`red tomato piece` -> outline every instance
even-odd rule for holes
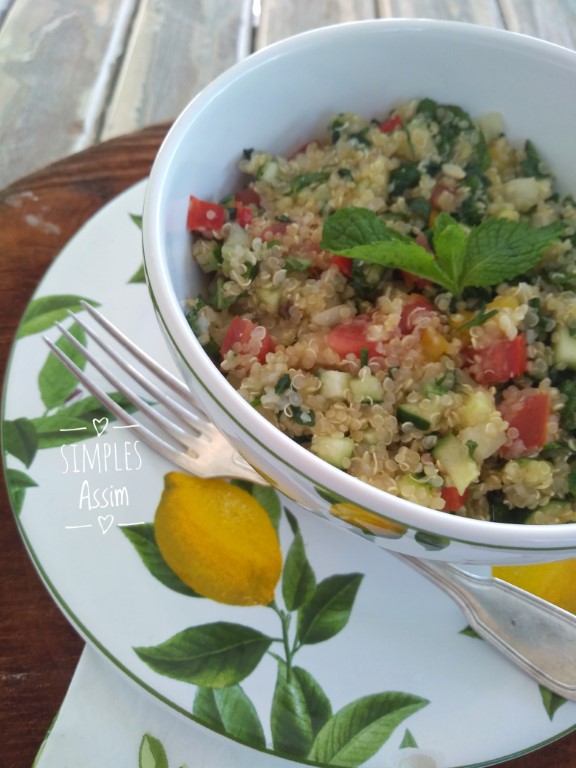
[[[402,335],[406,335],[412,332],[420,320],[427,315],[429,316],[435,313],[433,305],[425,297],[418,294],[410,294],[407,298],[402,310],[399,326],[400,331]]]
[[[469,488],[462,495],[455,487],[447,486],[443,486],[441,489],[441,496],[445,503],[444,510],[448,512],[458,512],[465,503],[469,495]]]
[[[251,208],[239,202],[235,202],[234,206],[236,210],[236,215],[235,220],[240,226],[244,227],[252,221],[252,212]]]
[[[260,195],[251,187],[245,187],[245,188],[235,193],[234,197],[236,201],[244,205],[248,205],[252,204],[260,207]]]
[[[468,357],[473,364],[470,373],[479,384],[490,385],[502,383],[522,374],[526,371],[527,363],[527,353],[526,340],[524,334],[519,334],[513,339],[500,339],[485,347],[470,351]]]
[[[264,227],[259,233],[260,238],[264,241],[274,240],[281,236],[285,235],[287,228],[287,223],[283,222],[274,222]]]
[[[205,201],[191,195],[189,200],[189,204],[187,216],[187,226],[188,230],[205,235],[212,235],[219,232],[227,219],[227,212],[224,207],[216,203]]]
[[[500,450],[500,454],[505,458],[518,458],[536,453],[548,442],[548,423],[551,410],[551,399],[548,393],[533,389],[526,389],[518,392],[517,396],[510,398],[505,398],[498,407],[503,419],[509,423],[508,434],[512,428],[519,434],[514,439],[510,436],[507,442]]]
[[[351,277],[352,273],[352,259],[344,256],[336,255],[332,255],[330,258],[330,263],[336,266],[343,275],[347,277]]]
[[[363,350],[367,351],[369,356],[377,355],[376,346],[376,342],[367,340],[367,330],[371,320],[370,315],[359,315],[351,320],[337,325],[332,328],[328,334],[327,339],[328,344],[341,358],[345,358],[349,353],[361,358]]]
[[[425,288],[431,285],[431,281],[425,278],[409,273],[404,270],[400,270],[403,282],[405,283],[407,289],[410,291],[417,289],[423,290]]]
[[[258,328],[262,328],[248,319],[238,316],[234,317],[225,333],[221,347],[221,353],[223,357],[235,344],[240,343],[239,354],[248,352],[248,346],[253,340],[253,332]],[[267,353],[274,350],[274,343],[268,331],[265,331],[258,350],[254,356],[259,362],[264,363]]]
[[[381,132],[386,133],[391,133],[396,130],[403,127],[403,121],[400,116],[396,115],[386,119],[379,126]]]

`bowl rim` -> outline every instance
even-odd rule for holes
[[[410,528],[482,547],[522,550],[567,550],[576,548],[576,525],[572,523],[546,525],[499,523],[443,513],[395,496],[337,469],[299,445],[269,422],[236,391],[210,359],[190,329],[172,285],[163,255],[162,240],[163,223],[161,214],[167,174],[178,146],[185,141],[189,122],[215,98],[247,73],[271,60],[287,55],[297,55],[299,51],[323,41],[350,35],[394,33],[395,31],[466,35],[470,39],[488,43],[510,41],[521,50],[536,52],[547,58],[566,62],[576,73],[576,52],[562,46],[518,32],[460,21],[403,18],[399,19],[373,19],[344,22],[306,31],[274,43],[246,57],[215,78],[192,99],[176,119],[159,148],[146,185],[142,232],[145,273],[152,301],[158,318],[173,346],[195,380],[239,428],[279,463],[343,499],[372,510],[382,509],[382,515]],[[199,363],[202,373],[200,377],[193,362]]]

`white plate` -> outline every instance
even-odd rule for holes
[[[140,231],[129,215],[142,211],[143,183],[121,195],[88,222],[64,250],[38,287],[22,329],[29,331],[15,342],[5,388],[4,415],[5,466],[18,523],[32,559],[57,603],[79,632],[142,688],[180,713],[263,752],[311,765],[409,766],[415,757],[441,768],[489,765],[535,749],[576,728],[576,705],[544,692],[482,641],[464,631],[467,625],[457,606],[424,579],[360,537],[354,537],[276,497],[285,575],[304,572],[320,588],[301,625],[316,628],[291,660],[298,669],[287,684],[277,685],[277,673],[290,653],[282,642],[282,617],[291,619],[287,634],[292,643],[298,627],[298,610],[286,606],[282,581],[276,589],[275,607],[230,606],[171,590],[148,570],[126,528],[141,524],[140,532],[149,530],[169,466],[136,441],[130,431],[100,420],[105,415],[96,411],[79,424],[67,410],[85,396],[77,392],[70,398],[59,373],[43,368],[49,355],[41,334],[60,335],[51,325],[59,313],[43,314],[58,304],[54,297],[81,296],[100,304],[104,313],[160,361],[173,367],[157,327],[145,284],[131,280],[141,267]],[[154,671],[133,649],[156,647],[185,630],[177,649],[172,642],[166,662],[177,676],[200,680],[204,687]],[[216,626],[223,645],[233,645],[241,631],[250,641],[252,660],[215,646],[206,625]],[[200,664],[176,656],[198,656],[201,638],[211,661]],[[302,544],[297,565],[285,556],[300,535]],[[216,664],[235,685],[216,688]],[[234,744],[240,765],[251,753],[243,745]],[[35,430],[44,436],[34,453]],[[219,725],[207,723],[208,714],[219,719]]]

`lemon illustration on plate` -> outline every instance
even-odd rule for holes
[[[274,592],[282,571],[282,555],[277,534],[264,508],[250,493],[221,479],[203,479],[176,472],[170,472],[165,476],[164,489],[155,514],[154,529],[157,545],[165,561],[178,577],[200,595],[222,603],[241,606],[254,605],[268,605],[274,598]]]
[[[576,559],[571,559],[539,564],[503,566],[493,566],[492,571],[493,576],[513,584],[570,612],[576,613]]]

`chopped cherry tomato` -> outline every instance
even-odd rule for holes
[[[396,115],[385,120],[379,125],[380,131],[384,133],[390,133],[400,128],[402,128],[403,124],[403,120],[400,116]]]
[[[219,233],[227,218],[227,212],[224,207],[216,203],[205,201],[191,195],[189,200],[189,204],[187,216],[187,226],[188,230],[209,236],[215,233]]]
[[[411,333],[414,329],[419,321],[422,317],[432,315],[435,311],[433,305],[424,297],[418,294],[410,294],[407,298],[402,310],[399,326],[401,334],[404,335]]]
[[[449,486],[443,486],[441,489],[441,496],[445,503],[444,511],[451,512],[458,512],[465,503],[469,495],[469,488],[462,495],[455,487]]]
[[[485,347],[469,351],[468,356],[473,365],[469,371],[477,383],[488,385],[502,383],[522,374],[526,371],[527,363],[527,355],[526,340],[524,334],[519,334],[513,339],[500,339]]]
[[[430,285],[431,285],[431,281],[425,278],[409,273],[404,270],[400,270],[402,279],[406,286],[409,291],[416,289],[422,290]]]
[[[509,423],[508,432],[512,429],[516,430],[518,434],[515,438],[509,437],[507,443],[500,449],[500,453],[505,459],[517,458],[536,453],[548,442],[548,423],[551,410],[551,399],[548,393],[532,389],[518,391],[517,397],[505,398],[498,407],[503,419]]]
[[[221,347],[221,354],[224,356],[235,344],[240,343],[240,353],[246,352],[249,343],[253,340],[252,335],[255,329],[261,327],[246,318],[237,316],[234,317],[225,333]],[[259,362],[264,363],[267,353],[274,350],[274,343],[268,331],[266,331],[261,341],[259,349],[254,356]]]
[[[236,215],[234,220],[241,226],[244,227],[251,222],[252,218],[252,212],[251,208],[239,202],[235,202],[234,207],[236,210]]]
[[[287,227],[287,222],[275,222],[268,225],[262,229],[259,233],[260,238],[265,241],[269,240],[273,240],[285,234]]]
[[[251,187],[245,187],[245,188],[235,193],[234,197],[236,201],[244,205],[248,205],[253,204],[260,207],[260,195]]]
[[[336,255],[332,255],[330,258],[330,263],[336,266],[342,274],[346,277],[351,277],[352,273],[352,259],[344,256]]]
[[[328,334],[327,341],[328,345],[342,358],[349,354],[352,354],[360,358],[365,349],[369,356],[377,354],[376,348],[377,342],[367,340],[367,330],[371,320],[370,315],[359,315],[351,320],[337,325],[332,328]]]

